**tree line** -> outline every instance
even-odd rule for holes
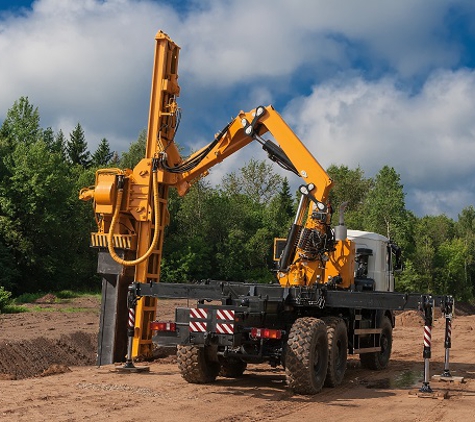
[[[96,230],[91,204],[77,200],[79,189],[94,183],[95,170],[107,166],[131,168],[144,156],[146,135],[143,130],[127,151],[120,154],[111,150],[107,139],[102,139],[95,152],[90,153],[82,126],[78,123],[67,138],[61,130],[55,133],[51,128],[41,129],[39,112],[26,97],[20,97],[8,111],[0,129],[0,286],[16,295],[26,292],[97,289],[100,284],[96,274],[97,252],[89,247],[89,232]],[[297,194],[292,192],[288,180],[274,171],[271,163],[251,159],[240,170],[227,174],[216,187],[203,179],[195,183],[183,199],[172,188],[169,199],[170,224],[167,228],[163,253],[161,281],[182,282],[211,278],[215,279],[269,282],[273,281],[273,239],[287,235],[298,201]],[[473,205],[463,208],[455,221],[445,215],[418,217],[405,207],[405,197],[399,174],[391,167],[384,165],[374,178],[366,177],[362,169],[333,165],[326,169],[336,185],[329,196],[334,210],[333,223],[338,224],[340,203],[346,202],[345,221],[349,228],[377,232],[389,237],[403,248],[404,271],[398,274],[396,286],[399,291],[429,292],[435,294],[452,294],[459,300],[473,299],[475,283],[475,210]]]

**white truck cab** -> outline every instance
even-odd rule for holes
[[[382,235],[376,233],[357,230],[347,230],[347,238],[354,242],[356,254],[355,265],[355,284],[360,286],[364,285],[367,290],[374,279],[374,285],[370,290],[394,292],[394,272],[392,254],[392,244],[388,238]]]

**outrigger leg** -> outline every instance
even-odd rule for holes
[[[132,345],[134,336],[135,318],[135,311],[137,302],[140,298],[136,296],[135,289],[135,285],[131,284],[128,289],[127,301],[128,311],[129,309],[128,318],[128,324],[127,333],[128,341],[126,361],[124,365],[115,369],[120,371],[131,372],[147,372],[151,369],[147,366],[140,366],[138,367],[134,365],[132,357]]]
[[[423,351],[424,365],[424,380],[422,386],[419,391],[423,393],[432,393],[433,391],[429,384],[429,363],[431,355],[431,336],[432,322],[433,300],[431,296],[423,295],[421,299],[420,308],[424,315],[424,347]]]
[[[452,376],[449,369],[449,359],[451,344],[451,328],[452,318],[453,312],[454,300],[452,296],[446,296],[442,304],[442,311],[445,317],[446,322],[445,329],[445,340],[444,344],[445,348],[445,352],[444,371],[440,376],[446,378],[451,378]]]

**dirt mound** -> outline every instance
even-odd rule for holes
[[[474,315],[475,315],[475,304],[468,302],[455,302],[455,315],[461,316]]]
[[[424,320],[421,314],[417,311],[413,310],[408,310],[410,311],[405,311],[396,313],[396,327],[417,327],[423,325]]]
[[[34,303],[41,304],[50,304],[55,303],[55,302],[57,298],[55,295],[51,294],[48,294],[44,296],[35,300]]]
[[[424,318],[421,312],[414,310],[409,310],[407,311],[400,311],[396,312],[396,326],[407,327],[411,327],[422,326],[424,323]],[[454,312],[455,316],[466,316],[475,315],[475,304],[468,302],[455,302],[455,310]],[[436,319],[437,318],[442,318],[443,315],[440,309],[438,307],[434,309]]]
[[[41,377],[56,375],[68,372],[71,372],[71,370],[68,366],[60,364],[54,364],[40,374]]]
[[[96,360],[97,335],[93,334],[87,333],[77,331],[67,335],[63,335],[58,339],[51,339],[40,337],[30,340],[11,342],[0,342],[0,376],[4,379],[22,379],[39,375],[48,375],[67,372],[67,366],[80,366],[93,365]]]

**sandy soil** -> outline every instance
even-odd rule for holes
[[[311,397],[293,395],[285,385],[283,372],[264,365],[251,365],[242,379],[218,378],[216,383],[209,385],[190,385],[180,377],[173,355],[149,363],[150,373],[118,373],[113,366],[94,367],[99,304],[95,298],[82,298],[59,304],[49,303],[48,298],[41,303],[30,305],[37,308],[35,312],[12,315],[0,315],[0,420],[5,421],[175,421],[276,421],[315,420],[336,421],[475,421],[475,315],[458,315],[453,322],[453,340],[450,369],[453,376],[463,377],[463,381],[444,382],[431,379],[430,384],[434,394],[421,395],[418,391],[422,384],[423,365],[422,354],[422,320],[416,312],[410,311],[398,315],[394,336],[393,354],[389,368],[378,373],[362,369],[357,358],[350,357],[346,376],[342,385],[333,389],[326,388],[318,395]],[[431,375],[443,373],[445,319],[439,318],[434,322],[432,356],[430,369]],[[172,315],[176,302],[160,301],[160,315]]]

